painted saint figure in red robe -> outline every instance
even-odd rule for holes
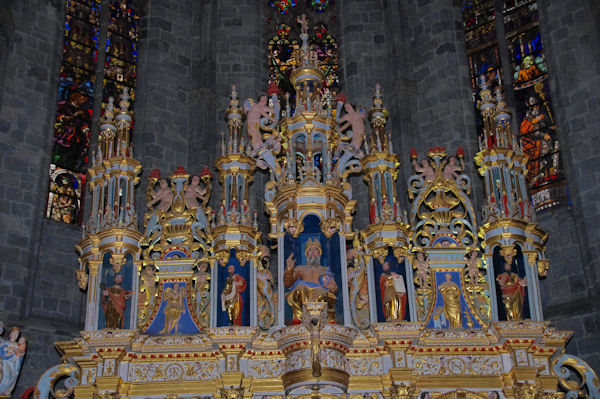
[[[114,283],[111,287],[105,288],[103,286],[102,295],[102,307],[105,317],[105,328],[123,328],[124,324],[124,313],[127,306],[126,301],[130,299],[133,294],[133,291],[128,291],[122,288],[121,285],[123,281],[123,276],[120,274],[115,274],[113,278]]]
[[[235,269],[234,265],[230,265],[226,268],[229,274],[226,280],[224,289],[221,294],[221,302],[223,311],[227,312],[228,318],[231,325],[241,325],[242,323],[243,300],[241,294],[245,291],[247,284],[245,279],[240,275],[235,273]]]

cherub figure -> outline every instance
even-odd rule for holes
[[[427,159],[423,159],[421,162],[421,166],[418,166],[416,159],[413,159],[413,167],[416,173],[417,173],[422,177],[423,177],[426,182],[430,182],[434,180],[435,175],[435,171],[434,170]]]
[[[160,201],[159,205],[156,208],[166,212],[170,208],[173,198],[173,194],[166,179],[160,179],[159,186],[157,190],[152,192],[152,199],[149,203],[149,206],[153,206]]]
[[[470,284],[476,284],[478,279],[479,273],[479,252],[476,250],[472,250],[465,256],[467,272],[470,279]]]
[[[260,119],[265,118],[273,122],[277,121],[270,115],[275,113],[275,109],[268,106],[267,103],[267,95],[261,95],[257,104],[252,104],[252,100],[247,100],[244,107],[246,112],[248,136],[250,136],[252,145],[254,152],[257,152],[264,144],[260,130]]]
[[[351,127],[352,135],[351,145],[356,151],[360,150],[362,143],[365,129],[364,125],[365,117],[364,112],[356,111],[350,103],[346,103],[344,107],[346,114],[339,119],[340,126],[339,130],[343,131]]]
[[[455,156],[451,156],[443,170],[443,176],[445,180],[454,180],[458,179],[460,172],[461,174],[465,166],[461,158],[460,163],[457,163],[457,159]]]
[[[428,283],[430,266],[425,253],[421,251],[416,253],[416,259],[414,262],[417,272],[418,283],[419,287],[425,287]]]
[[[298,17],[297,16],[295,21],[301,26],[301,34],[308,34],[308,23],[309,19],[307,18],[306,14],[302,14],[302,15]]]
[[[347,149],[351,150],[357,158],[361,158],[365,156],[361,149],[364,136],[365,126],[364,128],[365,115],[363,110],[356,111],[351,104],[347,103],[343,106],[347,113],[339,119],[339,131],[342,132],[346,130],[351,134],[351,143],[342,143],[338,148],[335,155],[339,157],[342,150]]]
[[[201,207],[207,200],[206,195],[207,191],[206,187],[201,187],[199,183],[200,183],[200,176],[192,176],[190,184],[187,187],[185,194],[185,198],[186,204],[189,209]],[[200,199],[200,201],[197,200]]]

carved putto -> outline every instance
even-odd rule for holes
[[[191,176],[180,166],[169,179],[161,177],[160,171],[155,169],[150,175],[146,198],[149,211],[146,216],[145,224],[146,230],[144,243],[144,255],[149,259],[165,256],[171,249],[176,247],[178,251],[176,256],[181,257],[200,258],[206,254],[208,249],[206,232],[213,218],[213,212],[207,204],[212,190],[211,181],[212,175],[208,168],[204,168],[200,174]]]

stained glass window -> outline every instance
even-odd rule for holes
[[[291,92],[294,90],[290,80],[291,69],[294,65],[292,56],[295,51],[299,49],[300,45],[297,39],[290,35],[291,29],[289,25],[282,23],[277,26],[276,33],[269,41],[269,80],[276,83],[283,92]]]
[[[463,8],[463,17],[465,25],[465,39],[470,72],[474,106],[476,107],[479,96],[478,76],[485,75],[492,89],[497,85],[501,84],[502,74],[498,45],[496,39],[495,17],[494,4],[494,0],[471,0],[466,2]],[[476,118],[476,125],[479,136],[483,134],[483,121],[479,112],[475,112]]]
[[[50,186],[46,216],[48,218],[66,223],[74,224],[79,220],[80,215],[82,191],[85,186],[85,181],[86,175],[82,173],[75,173],[69,170],[61,168],[51,163],[49,170],[50,178]]]
[[[68,223],[78,223],[80,219],[80,208],[83,191],[80,186],[85,180],[85,172],[88,156],[94,87],[94,80],[97,57],[99,22],[99,2],[95,0],[66,0],[65,35],[63,49],[63,60],[60,72],[58,87],[57,111],[54,129],[53,146],[50,169],[50,187],[46,214],[49,218]]]
[[[327,89],[338,84],[338,58],[337,43],[335,39],[329,34],[328,27],[325,23],[321,22],[316,24],[313,28],[312,36],[309,39],[309,43],[317,55],[320,67],[324,74],[325,78],[324,77],[323,87]]]
[[[463,18],[465,30],[465,38],[475,105],[478,98],[477,76],[485,74],[492,89],[497,85],[502,84],[502,64],[499,50],[500,46],[506,46],[509,55],[515,100],[516,115],[522,140],[524,151],[529,157],[527,177],[534,207],[538,211],[567,201],[566,184],[561,172],[559,147],[548,86],[548,73],[543,52],[542,40],[538,27],[538,14],[536,0],[506,0],[503,4],[502,13],[505,30],[505,37],[498,38],[496,27],[496,13],[493,0],[467,0],[463,8]],[[480,113],[476,112],[476,123],[479,135],[483,127]]]
[[[104,66],[103,97],[107,103],[108,96],[118,97],[124,87],[128,87],[130,94],[133,98],[135,88],[139,18],[131,5],[131,0],[109,1],[108,6],[108,19],[101,23],[107,25],[106,48],[106,56],[104,62],[98,60],[100,0],[66,0],[66,15],[62,65],[60,71],[58,90],[57,107],[51,163],[49,167],[49,192],[45,217],[67,223],[80,224],[82,219],[81,210],[88,163],[91,127],[95,88],[95,78],[97,65]]]
[[[539,30],[537,4],[535,0],[510,0],[505,2],[504,17],[507,44],[511,60],[517,117],[524,151],[529,158],[527,176],[534,207],[539,210],[556,205],[566,200],[566,182],[561,171],[559,145],[556,135],[557,127],[555,123],[553,109],[548,86],[548,73],[544,56],[542,39]]]
[[[136,75],[137,53],[139,23],[139,19],[131,5],[131,0],[122,0],[109,2],[109,17],[104,77],[103,90],[104,103],[108,103],[108,97],[113,96],[117,105],[119,96],[125,86],[129,88],[129,94],[134,99],[134,91]]]
[[[317,12],[322,12],[326,11],[329,6],[331,5],[332,1],[328,0],[310,0],[310,5],[313,10]]]
[[[268,65],[269,81],[275,83],[282,94],[290,93],[290,105],[294,104],[295,92],[290,80],[290,74],[295,62],[293,56],[295,51],[299,50],[301,43],[299,36],[300,28],[296,18],[305,13],[309,20],[309,44],[317,55],[320,67],[324,74],[323,91],[336,90],[339,84],[338,73],[338,50],[334,32],[337,25],[334,2],[322,0],[307,0],[303,1],[267,1],[273,16],[267,19],[268,41]]]
[[[269,5],[275,9],[279,14],[284,14],[288,13],[288,11],[296,5],[296,1],[294,0],[270,0]]]

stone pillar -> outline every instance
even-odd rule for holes
[[[413,29],[411,19],[407,17],[407,12],[412,10],[413,6],[400,2],[388,2],[384,8],[387,56],[386,63],[388,79],[387,92],[388,109],[390,113],[391,128],[394,151],[398,155],[400,164],[397,183],[398,197],[399,204],[408,211],[410,205],[406,190],[406,183],[411,171],[410,161],[408,155],[412,145],[411,133],[415,128],[415,122],[414,117],[417,112],[417,92],[416,82],[412,75],[412,42],[411,37]]]
[[[264,39],[265,27],[263,12],[264,6],[253,0],[228,0],[214,1],[214,28],[211,33],[211,50],[216,61],[215,86],[216,111],[208,116],[212,121],[214,128],[207,137],[207,147],[212,152],[213,162],[220,154],[220,131],[227,132],[227,125],[225,119],[225,111],[229,105],[229,98],[232,85],[236,85],[241,102],[248,98],[256,99],[260,93],[266,92],[268,81],[266,43]],[[258,211],[259,221],[259,230],[266,234],[266,216],[264,206],[264,186],[269,177],[266,173],[257,168],[254,177],[254,181],[250,186],[250,209]],[[213,199],[219,200],[221,191],[221,187],[215,181]]]
[[[0,303],[0,309],[3,318],[15,321],[22,318],[27,308],[28,284],[34,272],[42,222],[44,218],[48,186],[48,170],[52,141],[56,104],[57,81],[61,56],[64,13],[63,7],[42,0],[36,1],[15,2],[5,10],[6,27],[13,30],[5,33],[14,41],[4,49],[6,57],[2,62],[6,64],[4,84],[1,91],[2,105],[0,112],[0,147],[0,157],[3,172],[0,187],[0,223],[4,227],[0,233],[1,253],[6,254],[0,260],[1,279],[8,285]]]
[[[600,95],[598,91],[600,84],[600,50],[597,44],[600,38],[597,22],[599,14],[597,2],[590,0],[578,0],[567,2],[556,0],[538,0],[541,31],[550,78],[550,87],[563,160],[563,165],[572,204],[570,212],[574,222],[571,243],[563,251],[581,253],[582,266],[568,262],[557,272],[561,278],[569,280],[568,291],[563,284],[559,292],[564,292],[565,303],[556,317],[562,319],[556,323],[559,328],[573,328],[578,332],[575,339],[576,352],[598,370],[600,366],[600,339],[597,312],[590,304],[598,303],[600,284],[600,228],[600,199],[596,186],[600,178],[600,143],[597,136],[600,126]],[[562,245],[563,232],[557,239]],[[552,317],[551,312],[546,312],[547,316]],[[551,209],[548,214],[555,215]]]
[[[188,162],[190,172],[198,173],[204,166],[213,166],[217,157],[219,128],[223,129],[225,121],[220,126],[216,122],[218,111],[217,107],[216,78],[216,67],[215,36],[217,7],[218,3],[208,1],[199,3],[195,9],[194,22],[198,27],[194,37],[190,38],[193,46],[193,53],[191,62],[192,70],[192,78],[189,83],[191,91],[189,101],[190,112],[189,116],[190,126],[190,136]],[[215,200],[217,196],[213,194],[211,199]],[[212,183],[215,187],[216,179]]]
[[[29,344],[19,383],[14,392],[17,397],[28,387],[34,384],[42,370],[60,359],[52,346],[53,340],[66,339],[80,328],[81,302],[82,296],[75,283],[73,269],[77,259],[73,246],[80,235],[80,227],[44,219],[49,183],[48,173],[56,113],[57,83],[62,53],[65,15],[64,2],[40,0],[26,0],[17,2],[2,2],[0,22],[0,105],[0,164],[2,168],[0,175],[0,254],[0,282],[3,294],[0,299],[0,316],[8,331],[14,324],[20,327]]]
[[[380,0],[348,0],[341,2],[338,6],[340,33],[338,37],[341,91],[347,96],[347,100],[355,105],[361,105],[368,111],[372,105],[372,100],[375,90],[375,83],[381,83],[383,91],[384,103],[390,112],[395,112],[389,106],[393,91],[390,76],[387,72],[386,63],[387,56],[385,27],[382,22],[385,16]],[[368,212],[369,204],[368,188],[361,177],[355,177],[350,178],[353,190],[353,199],[358,201],[354,218],[356,228],[361,229],[365,228],[369,222]],[[388,122],[386,132],[392,132],[392,124]]]
[[[134,108],[135,112],[134,119],[135,123],[133,132],[134,156],[142,161],[144,169],[143,183],[149,172],[155,168],[160,169],[167,176],[174,171],[178,165],[186,166],[189,144],[189,103],[192,72],[191,66],[195,33],[198,25],[194,19],[194,11],[198,4],[192,0],[177,1],[173,0],[156,0],[148,2],[146,12],[141,21],[141,31],[137,87]],[[140,207],[145,202],[139,201]]]
[[[411,0],[400,4],[395,12],[399,19],[397,24],[392,16],[389,23],[397,26],[401,43],[396,42],[397,58],[393,58],[399,66],[400,73],[396,75],[397,99],[397,108],[403,109],[402,126],[411,130],[402,131],[401,156],[405,177],[413,173],[408,157],[408,152],[412,146],[422,154],[435,145],[444,145],[449,152],[454,152],[459,145],[465,148],[466,173],[473,178],[473,193],[471,197],[475,208],[479,209],[483,196],[482,185],[472,161],[478,149],[471,89],[464,39],[464,33],[462,20],[461,3],[453,0],[434,0],[427,2]],[[398,58],[408,59],[407,64],[397,61]]]

